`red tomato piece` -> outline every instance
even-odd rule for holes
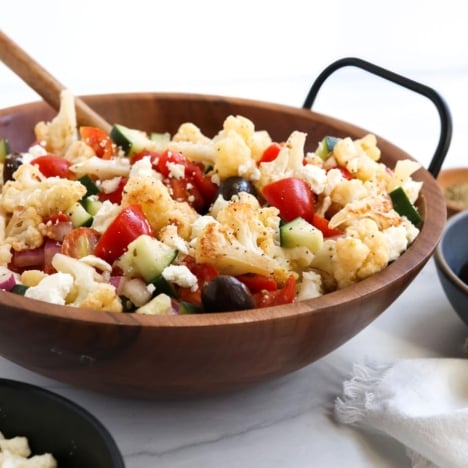
[[[110,159],[114,154],[114,146],[112,141],[109,135],[103,130],[99,128],[95,127],[84,126],[79,128],[80,134],[83,141],[94,150],[95,154],[99,157],[103,159]]]
[[[151,163],[155,166],[155,169],[157,169],[157,163],[161,154],[157,152],[148,150],[143,150],[142,152],[136,153],[131,156],[131,164],[133,164],[142,159],[149,156],[150,158]]]
[[[181,201],[185,201],[189,203],[196,211],[202,211],[205,207],[205,200],[200,192],[196,186],[191,183],[186,179],[176,179],[172,178],[167,181],[171,189],[171,195],[174,200]]]
[[[296,294],[296,282],[294,276],[290,275],[285,284],[282,288],[277,289],[273,291],[263,290],[257,293],[253,294],[255,304],[257,308],[266,307],[291,303],[295,300]]]
[[[99,200],[102,201],[108,200],[116,204],[120,204],[122,200],[123,190],[125,186],[128,181],[128,178],[122,176],[117,187],[117,189],[112,192],[108,193],[103,192],[99,192],[98,197]]]
[[[349,180],[354,179],[354,177],[353,175],[346,167],[342,166],[337,166],[337,168],[341,173],[345,179]]]
[[[182,301],[201,306],[201,290],[205,282],[207,282],[219,275],[219,271],[213,265],[205,263],[206,264],[198,264],[192,256],[186,256],[183,262],[192,273],[197,277],[198,283],[198,289],[194,291],[189,288],[179,288],[177,292],[177,298]]]
[[[322,232],[324,237],[332,237],[343,234],[342,233],[342,231],[336,228],[333,228],[329,227],[329,221],[324,217],[315,213],[314,214],[312,220],[312,224]]]
[[[182,153],[167,150],[153,160],[153,165],[158,172],[162,174],[165,179],[166,184],[171,187],[174,199],[188,202],[196,211],[201,212],[207,209],[214,200],[218,187],[215,183],[212,182],[210,177],[205,174],[201,166],[188,160]],[[173,164],[183,166],[184,170],[183,177],[174,175],[171,166]]]
[[[203,197],[206,205],[210,205],[212,201],[213,202],[218,189],[218,186],[212,181],[210,177],[205,174],[201,167],[193,163],[192,163],[188,170],[186,168],[186,174],[188,171],[188,177],[194,186],[196,187]]]
[[[140,206],[138,205],[130,205],[122,209],[122,210],[103,233],[98,242],[94,251],[94,254],[111,264],[127,250],[127,245],[141,235],[152,235],[152,229]]]
[[[239,275],[235,277],[247,286],[251,293],[256,293],[264,290],[269,291],[274,291],[278,289],[277,282],[273,278],[258,274],[249,273],[247,274]]]
[[[74,229],[67,234],[64,239],[61,248],[61,252],[64,254],[74,258],[81,258],[87,255],[93,254],[100,237],[99,232],[94,229],[86,227],[80,227],[75,229]]]
[[[171,172],[171,164],[177,164],[182,165],[187,169],[189,162],[181,153],[169,150],[165,150],[158,158],[156,162],[156,170],[161,173],[165,177],[169,177]]]
[[[281,149],[283,148],[284,144],[275,142],[273,142],[265,149],[261,157],[258,162],[258,164],[266,162],[270,162],[276,159]]]
[[[298,178],[290,177],[276,181],[265,186],[262,192],[265,199],[269,204],[279,209],[281,218],[286,221],[291,221],[297,217],[301,217],[312,223],[315,202],[313,194],[307,182]]]
[[[38,166],[41,173],[46,177],[56,177],[67,178],[69,175],[69,168],[71,164],[65,159],[63,157],[51,154],[47,154],[33,159],[30,164]]]

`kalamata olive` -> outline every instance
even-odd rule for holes
[[[253,296],[245,285],[233,276],[225,275],[220,275],[215,277],[204,285],[202,289],[202,304],[206,312],[222,312],[249,309],[255,308]]]
[[[9,180],[13,180],[13,175],[23,162],[21,153],[10,153],[6,158],[3,167],[3,182],[7,182]]]
[[[238,176],[233,176],[226,179],[221,182],[217,192],[217,196],[222,195],[225,200],[230,200],[234,194],[235,196],[240,192],[246,192],[256,196],[257,194],[256,190],[252,182],[242,177]]]

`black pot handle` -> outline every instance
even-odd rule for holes
[[[357,67],[400,85],[424,96],[431,100],[438,112],[441,125],[439,141],[428,169],[429,172],[436,178],[440,170],[449,148],[452,136],[452,121],[450,111],[447,105],[443,99],[434,89],[371,63],[361,59],[353,57],[348,57],[336,61],[331,64],[322,71],[315,80],[303,104],[303,108],[311,109],[312,106],[321,87],[327,78],[335,71],[346,66],[352,66]]]

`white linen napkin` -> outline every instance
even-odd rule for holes
[[[354,364],[352,378],[344,383],[342,395],[335,400],[335,419],[342,423],[383,432],[402,443],[407,449],[413,468],[468,468],[468,359],[444,358],[423,358],[419,359],[405,359],[386,364],[370,362]]]

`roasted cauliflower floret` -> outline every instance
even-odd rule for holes
[[[256,183],[257,188],[261,190],[265,185],[287,177],[301,177],[304,167],[303,163],[304,159],[304,146],[306,138],[306,134],[295,130],[289,137],[276,158],[270,162],[264,162],[259,165],[260,176]]]
[[[236,238],[245,246],[252,250],[261,249],[264,253],[271,254],[275,249],[275,242],[279,246],[279,227],[280,221],[278,208],[270,207],[261,208],[259,203],[255,196],[242,191],[234,199],[218,212],[216,219],[222,224],[229,226],[235,234]]]
[[[45,178],[35,166],[25,163],[19,167],[14,176],[14,180],[7,181],[3,187],[0,203],[5,225],[4,235],[6,243],[11,245],[14,250],[22,250],[34,248],[41,246],[43,242],[44,228],[43,219],[59,212],[64,212],[85,195],[86,189],[81,183],[57,177]]]
[[[60,101],[60,110],[51,122],[41,122],[37,123],[34,130],[37,140],[45,144],[48,151],[54,154],[62,156],[64,155],[72,143],[78,140],[77,124],[75,107],[73,95],[67,89],[61,92]]]
[[[7,212],[12,213],[20,207],[33,207],[40,217],[44,218],[61,211],[65,211],[84,196],[86,192],[86,188],[80,182],[56,177],[46,178],[42,176],[37,168],[29,164],[22,164],[15,173],[14,180],[6,182],[2,190],[1,204],[3,209]]]
[[[10,245],[14,250],[18,251],[40,247],[43,243],[42,224],[43,220],[38,214],[35,208],[31,207],[20,207],[14,211],[6,226],[5,232],[6,236],[5,242]]]
[[[107,278],[97,272],[95,268],[80,260],[58,253],[52,258],[52,263],[57,272],[70,275],[73,279],[73,284],[66,298],[66,303],[73,306],[91,308],[97,310],[105,310],[113,312],[122,312],[122,305],[120,300],[116,293],[115,287],[107,282]]]
[[[77,164],[87,160],[95,156],[94,150],[87,144],[83,140],[78,140],[71,143],[65,152],[64,157],[66,160],[73,164]]]
[[[335,277],[339,288],[347,286],[368,277],[380,271],[387,266],[390,258],[390,249],[386,237],[380,230],[376,222],[370,219],[362,219],[346,229],[345,237],[336,239],[336,248],[334,261],[335,267]]]
[[[72,165],[69,170],[74,173],[77,178],[81,177],[85,175],[91,175],[101,179],[110,179],[115,177],[128,176],[130,172],[130,161],[126,158],[116,158],[105,160],[96,156],[92,156],[92,157]]]
[[[195,253],[195,258],[201,263],[212,263],[224,273],[229,274],[238,274],[251,272],[266,275],[273,275],[280,281],[285,280],[288,275],[286,258],[282,258],[282,251],[279,246],[279,226],[280,220],[277,209],[272,207],[261,208],[257,199],[249,193],[240,193],[220,209],[215,219],[207,216],[201,228],[196,227],[193,232],[197,235],[192,243]]]
[[[335,228],[343,228],[359,220],[370,219],[374,220],[378,225],[380,229],[385,229],[391,226],[396,226],[400,224],[402,219],[400,215],[393,209],[393,205],[389,196],[385,193],[379,193],[375,194],[371,194],[366,198],[354,200],[346,205],[330,219],[330,227]]]
[[[199,217],[198,213],[186,202],[180,202],[172,199],[168,189],[161,181],[153,177],[147,176],[131,177],[124,189],[121,206],[123,207],[134,204],[140,205],[152,228],[156,235],[160,229],[169,224],[173,224],[177,226],[178,234],[184,239],[189,239],[193,222]]]
[[[167,148],[170,150],[180,152],[190,160],[207,164],[214,164],[216,157],[216,150],[211,139],[205,136],[197,126],[192,123],[183,123],[171,140],[167,144]]]
[[[194,254],[197,263],[211,263],[222,273],[232,275],[238,275],[246,273],[256,273],[268,276],[272,275],[279,279],[283,280],[285,276],[284,270],[275,259],[268,256],[259,248],[252,248],[244,246],[236,237],[234,231],[228,226],[215,221],[207,224],[199,235],[193,242]]]
[[[377,145],[377,140],[374,135],[370,134],[360,139],[354,140],[348,137],[337,141],[333,151],[333,155],[339,165],[345,167],[356,177],[364,181],[370,180],[387,179],[391,176],[387,172],[384,164],[378,162],[380,158],[380,151]]]
[[[216,158],[214,169],[222,180],[232,176],[241,176],[248,177],[254,180],[259,177],[256,162],[260,157],[267,146],[271,143],[271,139],[267,133],[262,131],[256,131],[253,122],[242,116],[228,116],[223,125],[223,129],[214,137],[213,141],[216,152]]]

